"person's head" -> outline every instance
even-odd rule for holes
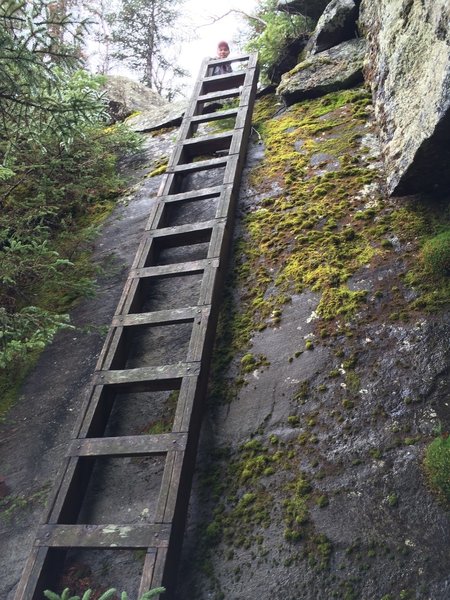
[[[225,41],[221,41],[218,43],[217,50],[217,57],[221,59],[223,59],[227,58],[230,52],[229,46],[227,42]]]

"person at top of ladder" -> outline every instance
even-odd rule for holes
[[[229,56],[230,52],[229,46],[226,41],[220,41],[218,44],[216,54],[216,59],[225,59]],[[217,65],[212,68],[212,75],[220,75],[233,72],[230,64],[223,64],[221,65]]]

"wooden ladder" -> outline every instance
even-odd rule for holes
[[[74,549],[145,550],[139,592],[163,585],[167,588],[166,599],[173,593],[189,499],[208,373],[231,234],[231,225],[245,157],[258,76],[257,55],[252,54],[225,60],[204,60],[167,169],[96,367],[92,382],[47,507],[44,524],[40,526],[16,593],[15,600],[42,600],[42,590],[55,585],[55,573],[61,572],[68,551]],[[154,502],[155,507],[151,522],[87,523],[83,521],[83,505],[96,461],[106,457],[120,460],[131,457],[158,457],[162,462],[160,484]],[[131,395],[152,408],[155,397],[166,401],[170,394],[175,394],[175,406],[170,430],[163,433],[132,435],[110,435],[109,420],[116,404],[124,403]],[[149,346],[155,350],[155,339],[150,336],[153,329],[188,327],[184,358],[166,364],[153,360],[147,365],[146,354]],[[213,66],[235,64],[233,72],[211,76]],[[208,133],[207,124],[215,121],[231,127],[220,133]],[[220,179],[204,188],[205,180],[213,175]],[[154,293],[154,289],[163,289],[168,282],[169,292]],[[207,112],[219,101],[218,111]],[[164,354],[163,341],[160,350],[156,341],[157,352]]]

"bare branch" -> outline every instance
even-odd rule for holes
[[[219,21],[233,13],[239,14],[250,20],[254,20],[265,27],[269,24],[259,16],[251,15],[242,10],[238,9],[231,9],[220,16],[214,17],[216,16],[211,16],[212,20],[208,23],[206,23],[195,28],[197,30],[203,27],[209,26]]]

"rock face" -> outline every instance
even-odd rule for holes
[[[305,34],[300,36],[294,40],[290,41],[283,49],[281,55],[275,63],[270,69],[267,74],[270,81],[275,84],[280,83],[282,75],[296,66],[299,54],[304,50],[309,40],[309,36]]]
[[[307,48],[308,55],[319,53],[341,43],[342,42],[354,38],[356,34],[356,21],[358,12],[356,4],[354,0],[332,0],[323,13],[318,22],[312,37],[308,43]]]
[[[148,132],[163,128],[180,125],[186,106],[186,102],[182,101],[180,102],[172,103],[161,106],[154,106],[149,109],[145,110],[138,114],[130,116],[126,121],[127,125],[134,131],[139,132]]]
[[[283,76],[281,83],[277,89],[277,94],[281,95],[287,105],[309,98],[314,98],[329,92],[348,88],[362,81],[362,72],[366,48],[366,42],[361,39],[354,39],[338,45],[317,55],[313,55],[309,60],[300,63],[291,71]]]
[[[317,21],[323,12],[330,0],[279,0],[277,6],[277,10],[292,14],[301,14]]]
[[[114,122],[123,120],[134,112],[138,111],[142,111],[155,106],[159,107],[168,103],[158,94],[144,85],[140,83],[123,76],[109,76],[105,86],[105,92],[109,105],[109,110],[111,117]]]
[[[370,45],[367,64],[366,75],[372,86],[377,117],[379,122],[386,163],[388,191],[394,194],[412,193],[447,186],[450,182],[450,170],[448,166],[450,158],[450,6],[447,0],[362,0],[360,14],[360,22]]]

